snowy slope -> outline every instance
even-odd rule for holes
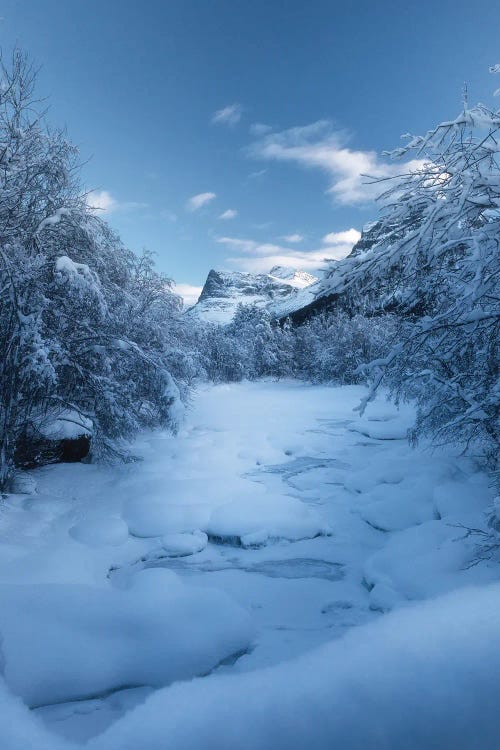
[[[308,273],[290,268],[275,265],[268,274],[255,274],[240,272],[218,271],[212,269],[209,273],[197,303],[186,314],[198,316],[206,322],[221,324],[228,324],[233,317],[239,303],[248,304],[254,304],[260,307],[270,307],[280,302],[297,297],[301,291],[314,283],[317,279]]]

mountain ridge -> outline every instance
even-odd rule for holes
[[[230,323],[239,304],[256,305],[262,308],[267,308],[273,315],[274,308],[288,298],[292,298],[318,281],[317,277],[295,268],[283,266],[274,266],[269,273],[256,274],[248,272],[217,270],[210,270],[197,302],[185,314],[199,316],[203,321],[222,325]]]

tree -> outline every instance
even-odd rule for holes
[[[344,262],[341,271],[344,287],[354,286],[369,293],[391,285],[399,290],[398,311],[403,316],[397,345],[385,356],[372,362],[368,370],[372,378],[371,391],[361,408],[370,400],[383,382],[387,383],[396,399],[416,399],[418,411],[413,438],[429,433],[436,443],[457,443],[493,466],[497,463],[500,432],[499,417],[500,265],[499,261],[500,225],[499,113],[479,105],[461,113],[456,119],[442,123],[422,137],[410,137],[407,145],[392,154],[396,157],[412,155],[422,160],[421,168],[392,181],[382,197],[383,207],[379,227],[379,239],[368,252]]]
[[[169,320],[173,320],[180,305],[169,281],[155,270],[150,254],[139,258],[125,248],[111,230],[89,208],[78,183],[77,152],[62,132],[48,129],[34,97],[36,74],[25,56],[16,49],[10,65],[0,64],[0,331],[0,491],[7,487],[13,474],[17,446],[51,414],[92,427],[93,454],[123,452],[121,444],[142,427],[164,425],[175,428],[180,416],[180,392],[167,364],[173,356],[167,334]]]

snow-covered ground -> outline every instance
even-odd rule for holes
[[[0,748],[7,750],[74,748],[86,741],[92,750],[212,748],[375,748],[499,748],[496,714],[500,691],[500,587],[495,563],[470,566],[476,541],[462,527],[483,527],[491,497],[487,479],[462,458],[409,447],[404,437],[412,416],[379,399],[361,419],[353,411],[364,391],[359,387],[318,387],[289,382],[265,382],[201,388],[179,436],[145,434],[135,447],[145,460],[117,468],[62,464],[33,472],[37,493],[5,497],[0,510]]]

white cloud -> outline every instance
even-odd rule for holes
[[[255,179],[260,177],[267,173],[268,170],[265,168],[260,170],[252,172],[248,175],[249,179]]]
[[[304,238],[302,234],[297,233],[293,233],[295,234],[286,235],[281,237],[282,240],[288,243],[298,243],[302,242]]]
[[[296,268],[300,270],[319,270],[326,259],[340,260],[348,255],[359,234],[356,230],[348,230],[337,233],[332,244],[308,250],[300,250],[272,243],[260,242],[250,239],[245,239],[225,236],[216,238],[218,243],[239,254],[228,257],[226,261],[241,270],[256,272],[267,272],[275,265],[281,265]]]
[[[323,237],[322,242],[331,245],[347,244],[351,244],[352,246],[357,242],[358,242],[361,236],[361,232],[353,228],[339,232],[333,232],[329,233]]]
[[[97,213],[109,213],[115,209],[118,205],[117,201],[113,198],[109,192],[105,190],[99,191],[91,191],[87,196],[87,204],[91,209]]]
[[[294,162],[305,167],[321,169],[328,174],[331,184],[327,192],[331,194],[336,202],[347,205],[366,202],[375,198],[385,189],[377,184],[367,184],[366,175],[375,178],[384,178],[394,176],[409,169],[417,169],[422,165],[421,161],[413,161],[405,164],[389,163],[381,160],[375,151],[362,151],[350,149],[346,145],[347,137],[345,133],[334,130],[330,121],[321,120],[306,126],[293,128],[266,136],[257,141],[250,149],[250,154],[257,158],[270,160]]]
[[[255,123],[251,125],[249,129],[251,134],[257,136],[262,136],[267,134],[271,132],[273,127],[262,123]]]
[[[180,283],[175,283],[173,289],[173,291],[178,294],[183,298],[185,306],[189,307],[193,305],[197,302],[199,296],[202,290],[202,287],[193,285]]]
[[[241,105],[237,103],[233,103],[215,112],[211,121],[216,124],[224,124],[232,126],[238,123],[241,118],[243,109]]]
[[[230,220],[234,218],[238,215],[238,210],[229,209],[220,214],[219,219],[224,220]]]
[[[146,208],[148,204],[146,203],[129,201],[121,202],[117,200],[106,190],[94,191],[90,191],[87,195],[87,204],[92,212],[99,214],[110,213],[120,211],[136,210],[137,209]]]
[[[205,192],[193,196],[189,198],[186,204],[187,211],[193,212],[198,210],[209,203],[216,198],[216,194],[212,192]]]

